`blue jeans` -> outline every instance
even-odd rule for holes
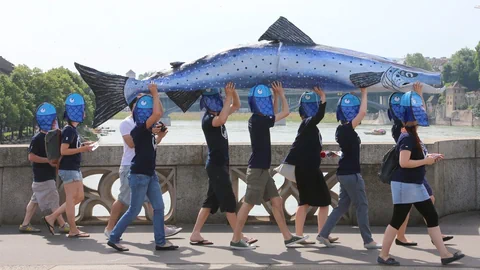
[[[361,175],[358,172],[357,174],[345,175],[337,175],[337,178],[340,183],[340,192],[338,206],[333,209],[319,235],[324,238],[327,238],[342,216],[347,213],[352,203],[355,204],[357,220],[360,231],[364,244],[370,243],[373,241],[371,232],[370,230],[368,214],[368,203],[365,190],[365,184]]]
[[[155,243],[159,246],[163,246],[166,242],[165,238],[164,223],[164,204],[160,185],[156,175],[151,176],[140,174],[129,174],[129,184],[131,191],[131,199],[129,208],[120,219],[110,234],[110,241],[116,244],[120,242],[120,238],[130,223],[136,219],[142,208],[146,195],[151,203],[154,210],[153,222]]]

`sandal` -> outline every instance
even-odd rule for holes
[[[124,247],[119,246],[114,243],[110,241],[108,241],[107,244],[109,246],[120,252],[129,251],[129,249]]]
[[[87,238],[91,236],[89,234],[84,232],[80,232],[80,233],[73,235],[67,235],[68,238]]]
[[[210,241],[206,240],[201,240],[199,241],[190,241],[190,245],[198,246],[202,246],[213,245],[214,243]]]
[[[44,222],[47,227],[47,228],[52,235],[55,235],[54,226],[51,225],[51,223],[50,225],[46,219],[46,217],[42,217],[42,218]]]

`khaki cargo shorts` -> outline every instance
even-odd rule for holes
[[[279,197],[279,194],[274,182],[274,180],[271,176],[268,169],[248,168],[246,175],[247,189],[244,201],[249,204],[256,205],[261,205],[263,201],[268,201],[275,197]]]

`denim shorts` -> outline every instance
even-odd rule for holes
[[[81,172],[80,171],[72,170],[60,170],[59,169],[58,174],[63,183],[66,184],[71,183],[75,181],[83,181],[83,177]]]

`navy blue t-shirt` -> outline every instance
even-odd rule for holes
[[[395,172],[393,176],[392,181],[402,182],[406,183],[410,183],[423,184],[425,177],[426,171],[424,166],[413,168],[403,168],[399,167]],[[402,133],[399,138],[396,148],[398,155],[400,155],[400,151],[405,150],[411,151],[411,160],[420,160],[424,159],[424,150],[421,146],[419,147],[414,136],[413,136],[408,133]]]
[[[76,128],[67,124],[62,131],[62,144],[69,144],[69,149],[75,149],[81,147],[81,142]],[[79,171],[81,162],[81,152],[73,155],[68,155],[62,156],[59,168],[61,170],[74,170]]]
[[[257,114],[253,114],[250,118],[248,124],[251,142],[252,152],[248,164],[248,168],[269,169],[271,165],[271,149],[270,128],[274,126],[275,122],[275,116],[262,116]]]
[[[202,121],[202,129],[204,133],[208,148],[208,152],[207,165],[211,164],[219,166],[228,166],[229,162],[228,136],[227,131],[225,126],[223,125],[219,127],[213,127],[212,124],[215,115],[208,113],[204,114]]]
[[[337,175],[346,175],[360,173],[360,149],[361,141],[358,135],[355,131],[353,127],[351,121],[350,123],[339,125],[337,128],[335,136],[336,136],[336,140],[340,147],[342,152],[339,162],[339,166],[337,170]]]
[[[135,155],[132,161],[131,169],[131,173],[136,174],[142,174],[152,176],[155,174],[156,150],[156,146],[155,137],[151,130],[146,128],[146,123],[142,124],[139,124],[134,127],[130,134],[132,138],[135,145]]]
[[[37,163],[33,162],[32,166],[34,178],[34,182],[44,182],[48,180],[53,180],[56,178],[55,171],[55,167],[53,167],[48,163]],[[45,139],[46,134],[40,132],[34,136],[29,147],[29,152],[39,157],[46,158]]]
[[[318,168],[321,163],[320,153],[322,150],[322,138],[317,126],[324,116],[325,112],[326,103],[322,103],[319,107],[317,114],[315,116],[303,119],[298,130],[295,140],[289,152],[284,161],[285,163],[293,165],[302,165],[302,166]]]

